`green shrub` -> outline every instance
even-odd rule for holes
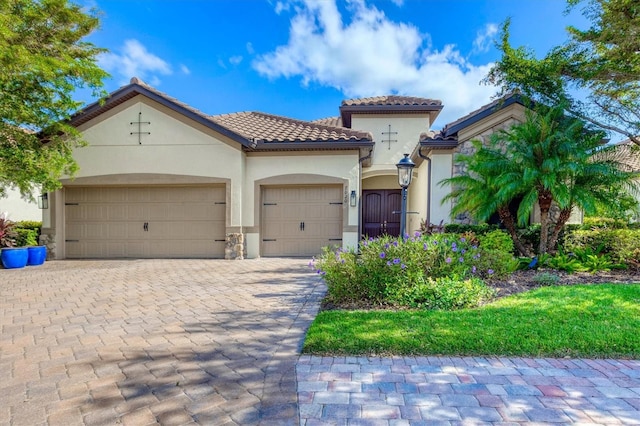
[[[492,250],[496,250],[508,253],[512,253],[514,249],[513,241],[509,235],[505,232],[500,230],[495,230],[482,235],[478,236],[479,244],[483,249]]]
[[[38,245],[38,243],[42,225],[42,223],[38,221],[20,221],[15,224],[15,231],[17,235],[16,240],[16,246],[20,247],[27,246],[34,246]]]
[[[480,278],[494,276],[504,276],[516,269],[517,263],[511,253],[512,245],[504,243],[501,231],[494,231],[500,234],[487,236],[485,247],[479,247],[473,233],[462,236],[455,234],[442,234],[422,235],[418,233],[412,238],[403,241],[396,238],[384,237],[362,241],[357,250],[325,250],[321,257],[310,264],[322,275],[327,284],[329,300],[336,303],[366,302],[376,304],[398,304],[399,296],[409,291],[423,291],[426,280],[437,280],[441,278],[448,278],[463,282],[471,278]]]
[[[21,222],[17,222],[17,227],[25,229],[29,229],[37,231],[39,233],[42,227],[42,222],[38,221],[19,221]]]
[[[538,272],[533,276],[533,281],[541,285],[554,285],[558,283],[560,279],[558,275],[553,273],[544,271],[545,272]]]
[[[34,246],[38,245],[37,237],[37,233],[35,230],[29,229],[20,228],[16,227],[15,231],[17,235],[15,240],[15,244],[17,247]]]
[[[626,227],[627,222],[619,219],[608,218],[598,217],[585,217],[582,224],[581,229],[584,230],[590,230],[596,228],[603,228],[618,229]]]
[[[476,307],[489,300],[494,296],[495,292],[480,279],[475,277],[465,279],[455,276],[449,277],[431,278],[423,276],[416,282],[410,285],[403,285],[390,289],[387,293],[387,299],[391,304],[403,307],[436,310],[449,310]]]
[[[498,229],[498,225],[488,224],[485,223],[481,224],[474,225],[464,224],[445,224],[444,229],[445,233],[451,233],[462,234],[466,233],[471,232],[478,235],[483,235],[487,233]]]
[[[598,251],[599,254],[610,256],[610,260],[615,264],[622,264],[632,266],[636,266],[640,264],[640,230],[634,229],[595,229],[591,230],[580,230],[574,231],[566,236],[564,244],[564,251],[570,253],[579,253],[586,250]]]
[[[476,262],[478,267],[482,270],[491,270],[494,277],[502,278],[517,270],[519,266],[519,260],[513,257],[514,248],[513,241],[509,235],[505,232],[500,230],[494,230],[484,235],[478,236],[479,247],[480,249],[479,256]]]
[[[573,254],[567,254],[562,252],[558,252],[557,254],[553,256],[549,254],[545,254],[539,257],[539,261],[540,265],[546,267],[557,270],[564,271],[569,273],[573,273],[585,270],[584,266],[581,264],[580,260],[576,258]]]

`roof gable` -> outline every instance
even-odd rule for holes
[[[452,149],[456,147],[460,141],[459,136],[460,132],[476,124],[498,112],[512,105],[517,104],[526,107],[526,101],[520,94],[511,94],[495,100],[450,123],[446,124],[441,131],[424,133],[420,135],[420,145],[434,149]]]
[[[351,122],[352,114],[363,113],[367,114],[378,113],[428,113],[430,117],[430,121],[433,122],[443,107],[442,102],[438,100],[426,98],[392,95],[374,97],[344,100],[340,106],[341,122],[347,128],[351,128]]]
[[[71,117],[70,124],[77,127],[137,96],[142,95],[219,133],[241,144],[245,149],[254,150],[279,148],[298,149],[356,148],[373,144],[371,134],[321,122],[309,122],[257,112],[243,112],[210,116],[151,87],[134,77],[129,84],[111,93],[105,100],[91,104],[79,111]]]
[[[461,130],[474,124],[489,116],[497,111],[516,103],[525,106],[525,100],[520,94],[511,94],[495,100],[460,118],[444,126],[442,130],[443,137],[449,137],[455,135]]]
[[[124,86],[113,92],[103,101],[93,103],[79,111],[70,118],[70,124],[77,127],[91,120],[134,97],[141,95],[153,100],[168,108],[193,120],[237,142],[246,147],[250,147],[252,145],[251,141],[221,126],[213,121],[206,115],[198,110],[187,105],[145,84],[140,79],[133,77],[129,85]]]

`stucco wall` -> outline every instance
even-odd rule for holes
[[[32,202],[22,199],[18,190],[8,189],[6,197],[0,199],[0,213],[5,212],[9,213],[9,218],[13,221],[24,221],[22,220],[38,221],[42,221],[42,212],[38,207],[36,201]]]
[[[432,193],[430,197],[431,212],[430,223],[438,226],[441,222],[445,224],[452,221],[450,216],[451,208],[451,202],[449,201],[443,204],[441,200],[452,191],[450,185],[441,186],[439,183],[443,179],[451,177],[453,166],[453,155],[449,152],[440,152],[436,151],[430,155],[432,163],[432,180],[431,185],[432,189]]]
[[[408,210],[412,212],[417,212],[417,214],[409,214],[407,218],[407,230],[411,233],[420,229],[421,221],[427,221],[428,197],[429,191],[428,180],[429,166],[428,161],[422,161],[414,170],[411,186],[409,187],[408,200]]]
[[[352,247],[358,244],[358,206],[353,207],[349,205],[349,196],[351,191],[355,190],[359,197],[361,190],[359,186],[359,151],[328,151],[321,153],[288,153],[284,152],[274,153],[252,153],[247,155],[244,173],[244,181],[242,221],[247,237],[247,256],[250,258],[259,256],[260,243],[259,238],[260,216],[260,188],[264,185],[306,185],[341,184],[344,188],[345,230],[343,234],[343,247]]]
[[[74,156],[80,167],[75,180],[64,182],[68,185],[80,184],[85,177],[127,174],[157,174],[216,178],[230,181],[231,202],[228,226],[241,226],[241,194],[244,160],[239,144],[221,140],[210,130],[189,120],[158,104],[145,98],[137,97],[103,115],[97,120],[91,121],[80,127],[88,146],[77,149]],[[140,119],[151,124],[142,125],[140,130],[149,134],[130,134],[138,131],[138,125],[133,123]]]
[[[421,133],[428,131],[430,123],[428,114],[373,114],[367,115],[355,113],[352,117],[352,129],[371,132],[375,144],[370,171],[396,169],[395,164],[402,158],[403,154],[413,152]],[[391,124],[391,132],[398,132],[390,136],[391,140],[398,140],[395,142],[385,142],[389,139],[388,130]]]
[[[227,188],[227,231],[241,227],[242,191],[244,168],[244,156],[237,142],[224,140],[211,130],[149,99],[139,96],[120,105],[79,127],[87,144],[74,150],[74,156],[80,168],[73,179],[61,179],[64,186],[83,185],[171,184],[200,184],[223,183]],[[47,232],[55,237],[58,258],[64,258],[64,191],[58,191],[50,196],[51,209],[45,212],[45,223],[51,225]],[[138,127],[137,121],[149,122]],[[138,136],[137,131],[145,132]]]

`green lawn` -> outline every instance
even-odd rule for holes
[[[561,286],[547,287],[501,299],[480,308],[450,311],[324,311],[319,314],[309,330],[303,349],[304,353],[343,355],[499,355],[545,357],[640,358],[640,284],[607,284],[601,285]]]

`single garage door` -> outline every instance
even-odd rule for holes
[[[224,258],[225,234],[225,190],[224,186],[186,187],[149,186],[145,187],[67,187],[65,191],[66,258]]]
[[[262,215],[263,221],[262,244],[262,256],[312,256],[320,254],[325,246],[342,244],[342,217],[343,213],[342,186],[332,186],[264,187],[262,194]]]

